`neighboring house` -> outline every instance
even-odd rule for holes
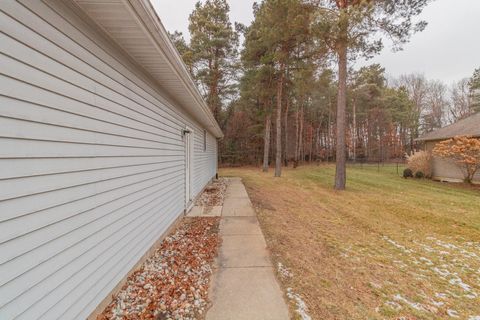
[[[217,138],[222,137],[222,132],[195,86],[155,12],[147,0],[1,0],[0,8],[0,319],[85,319],[91,314],[182,214],[217,172]]]
[[[417,140],[425,142],[425,150],[431,152],[436,144],[441,141],[458,136],[463,136],[465,135],[480,138],[480,113],[476,113],[476,114],[450,125],[426,134],[418,139]],[[432,162],[432,178],[438,180],[452,182],[463,182],[464,177],[459,167],[454,162],[436,157],[433,157]],[[473,180],[474,183],[480,183],[480,172],[477,172]]]

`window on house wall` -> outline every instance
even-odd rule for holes
[[[207,135],[206,130],[203,130],[203,151],[206,152],[207,146]]]

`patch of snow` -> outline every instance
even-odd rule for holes
[[[445,304],[444,302],[440,301],[436,301],[432,299],[430,300],[431,304],[432,304],[437,307],[439,307]]]
[[[277,269],[281,276],[285,278],[289,278],[293,277],[293,274],[280,262],[278,262],[277,267]]]
[[[460,298],[462,297],[456,294],[457,293],[452,292],[449,290],[445,291],[451,296],[455,298]]]
[[[463,282],[461,278],[457,276],[455,276],[455,277],[449,280],[449,283],[453,285],[456,285],[460,287],[465,291],[470,293],[472,290],[471,286]]]
[[[398,260],[394,260],[393,263],[397,264],[400,268],[402,268],[409,267],[402,261]]]
[[[388,242],[395,247],[400,250],[404,252],[404,253],[408,253],[408,254],[413,252],[413,250],[409,249],[408,249],[404,246],[400,244],[399,244],[393,240],[386,236],[383,236],[383,239]]]
[[[435,295],[437,298],[446,299],[448,298],[448,295],[444,293],[435,293]]]
[[[419,260],[424,262],[426,264],[430,266],[434,264],[433,263],[430,259],[424,257],[420,257]]]
[[[402,306],[398,303],[394,301],[389,301],[385,302],[385,305],[392,309],[396,311],[398,311],[402,309]]]
[[[478,259],[479,257],[476,253],[472,252],[462,249],[460,252],[467,258],[474,258]]]
[[[433,271],[438,274],[442,277],[446,277],[452,274],[451,273],[449,270],[445,269],[441,269],[437,267],[435,267],[431,269],[433,270]]]
[[[396,294],[393,298],[394,300],[405,303],[406,304],[416,310],[421,311],[427,311],[423,305],[419,303],[410,301],[399,294]]]
[[[444,242],[440,240],[436,240],[436,244],[447,249],[457,249],[459,248],[455,245],[447,242]]]
[[[436,250],[429,246],[424,244],[420,244],[425,251],[431,253],[436,251]]]
[[[302,320],[309,320],[313,319],[308,315],[308,308],[302,298],[297,294],[292,291],[292,288],[287,288],[287,297],[290,299],[295,301],[297,307],[296,311],[300,316]]]
[[[476,316],[469,316],[468,320],[480,320],[480,315]]]
[[[455,318],[459,318],[460,317],[457,311],[456,311],[452,309],[448,309],[447,312],[447,314],[451,317]]]
[[[414,276],[416,280],[422,280],[429,279],[426,275],[418,274],[414,273]]]

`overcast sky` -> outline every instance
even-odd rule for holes
[[[366,63],[380,63],[386,70],[387,74],[394,76],[407,73],[423,73],[428,79],[438,79],[448,84],[472,75],[474,69],[480,67],[480,0],[436,0],[428,5],[420,17],[428,22],[426,30],[413,36],[410,42],[405,46],[403,51],[393,53],[390,48],[386,47],[381,54]],[[196,0],[152,0],[154,6],[166,29],[170,31],[179,30],[188,38],[188,18],[194,7]],[[253,0],[227,0],[231,10],[231,22],[237,21],[247,25],[253,20],[252,8]],[[361,61],[358,65],[364,65]]]

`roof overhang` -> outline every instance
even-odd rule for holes
[[[432,138],[428,137],[420,137],[414,140],[417,141],[440,141],[454,138],[460,136],[464,136],[460,134],[461,135],[447,136],[443,137],[441,136]],[[465,135],[474,138],[480,138],[480,135],[472,134],[468,134],[470,135]]]
[[[457,135],[453,136],[449,136],[441,137],[443,136],[431,138],[427,137],[420,137],[413,140],[423,142],[434,141],[441,141],[449,139],[451,139],[457,136],[462,136],[460,135]],[[480,135],[466,135],[469,137],[476,138],[480,138]]]
[[[203,99],[180,56],[170,39],[158,16],[149,0],[73,0],[87,15],[107,33],[109,37],[113,40],[156,81],[160,88],[189,114],[217,138],[222,138],[223,134],[210,109]]]
[[[458,136],[468,136],[476,138],[480,138],[480,111],[467,117],[452,124],[446,126],[425,134],[415,140],[418,141],[431,141],[444,140],[452,138]]]

